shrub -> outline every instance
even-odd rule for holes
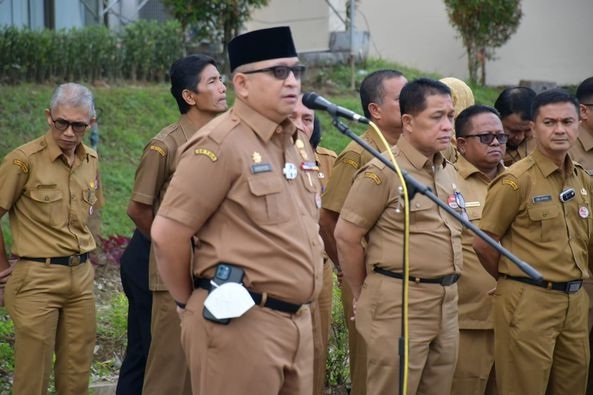
[[[35,31],[10,27],[0,28],[0,83],[44,82],[114,80],[121,78],[144,81],[164,81],[167,76],[167,70],[172,62],[183,55],[183,37],[179,23],[173,20],[162,23],[140,20],[125,27],[120,35],[103,26],[91,26],[80,29]]]

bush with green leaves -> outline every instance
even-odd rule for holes
[[[141,20],[125,26],[121,33],[116,33],[103,26],[91,26],[80,29],[35,31],[10,27],[0,28],[0,83],[12,84],[26,82],[35,82],[86,81],[128,79],[135,81],[165,81],[168,69],[172,62],[183,55],[183,37],[179,23],[173,20],[162,23],[151,21]]]

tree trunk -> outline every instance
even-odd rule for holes
[[[480,78],[480,85],[484,86],[485,85],[486,77],[486,67],[485,69],[487,55],[486,57],[486,50],[483,46],[479,51],[479,56],[478,58],[480,66],[481,73]]]
[[[474,44],[472,43],[466,45],[467,56],[468,60],[468,66],[469,78],[471,82],[477,82],[478,69],[477,52]]]

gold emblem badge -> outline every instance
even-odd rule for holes
[[[218,158],[217,157],[211,150],[204,148],[198,148],[195,150],[195,154],[198,155],[202,155],[207,157],[213,162],[217,161]]]
[[[254,163],[260,163],[262,159],[261,154],[257,152],[254,152],[252,155],[252,159]]]
[[[301,139],[297,139],[295,143],[296,147],[300,149],[304,148],[304,144],[302,140]]]
[[[13,162],[13,164],[19,167],[23,173],[27,174],[29,170],[27,165],[22,161],[18,159],[14,159]]]

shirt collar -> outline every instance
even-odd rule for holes
[[[275,133],[285,133],[290,135],[294,139],[297,133],[297,127],[287,118],[280,124],[270,120],[262,115],[240,100],[236,100],[231,111],[256,133],[260,138],[266,142],[270,140]]]
[[[459,175],[464,179],[467,179],[474,175],[476,175],[484,179],[488,183],[490,182],[487,176],[480,171],[477,167],[467,160],[464,156],[460,154],[455,165]],[[502,162],[499,162],[497,166],[497,174],[499,174],[505,170],[505,168]]]
[[[179,123],[183,134],[187,141],[190,137],[194,136],[193,135],[199,128],[191,119],[187,113],[186,114],[182,114],[180,118],[179,119]]]
[[[419,151],[409,143],[409,141],[402,135],[398,140],[397,146],[400,150],[407,158],[414,167],[418,169],[424,169],[427,165],[431,167],[441,166],[443,168],[445,167],[447,162],[440,152],[438,152],[433,156],[432,160]]]
[[[536,164],[541,171],[544,176],[547,177],[556,171],[560,170],[558,166],[549,158],[543,154],[540,150],[536,148],[536,149],[532,154],[534,160]],[[566,169],[566,174],[574,174],[574,166],[571,158],[568,152],[565,157],[565,161],[564,165]]]
[[[58,146],[53,136],[51,129],[50,128],[44,137],[44,141],[48,148],[51,161],[53,162],[63,154],[62,150]],[[81,160],[83,160],[87,154],[86,150],[83,144],[79,143],[75,150],[75,155]]]

